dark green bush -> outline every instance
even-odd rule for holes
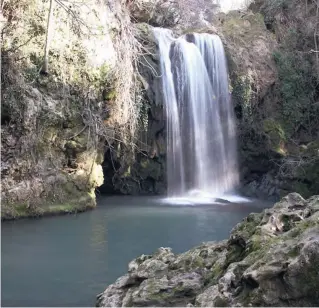
[[[277,50],[274,54],[274,59],[278,69],[278,74],[280,85],[280,94],[282,98],[282,119],[286,127],[287,132],[291,135],[301,127],[305,128],[310,132],[316,120],[316,116],[315,115],[318,108],[315,104],[317,94],[316,90],[318,83],[312,63],[305,53],[301,53],[297,51]]]

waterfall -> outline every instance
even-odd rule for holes
[[[167,121],[167,184],[169,197],[184,197],[191,194],[210,196],[215,198],[233,190],[238,183],[238,172],[236,152],[236,139],[234,118],[229,89],[227,66],[223,45],[218,35],[202,34],[188,34],[175,39],[169,29],[154,28],[154,33],[158,41],[162,76],[162,82]]]

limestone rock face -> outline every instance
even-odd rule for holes
[[[262,15],[258,13],[233,11],[226,14],[221,13],[215,17],[215,22],[214,24],[223,40],[228,61],[229,74],[231,82],[232,97],[237,121],[237,131],[238,139],[239,157],[241,168],[241,180],[244,185],[250,183],[249,188],[244,192],[251,195],[260,192],[261,197],[278,197],[277,191],[272,190],[275,185],[262,179],[262,175],[275,168],[271,158],[273,158],[272,153],[269,149],[268,141],[263,135],[252,132],[258,124],[262,122],[262,117],[267,114],[270,108],[270,103],[265,104],[273,88],[277,81],[277,71],[275,63],[273,59],[273,54],[278,45],[274,36],[267,29]]]
[[[270,209],[265,210],[259,214],[251,214],[235,227],[232,231],[229,240],[220,242],[208,242],[179,255],[174,254],[170,248],[161,248],[152,255],[144,255],[132,261],[129,266],[128,274],[120,278],[97,297],[97,307],[158,306],[232,306],[240,307],[248,306],[315,306],[319,304],[319,196],[315,196],[307,200],[303,199],[299,194],[293,193],[288,195]]]
[[[307,197],[318,193],[319,185],[318,134],[318,122],[311,122],[303,124],[301,119],[307,109],[311,115],[318,112],[317,98],[313,99],[313,90],[318,84],[315,54],[311,54],[307,57],[299,56],[315,48],[314,35],[318,19],[315,2],[309,3],[306,10],[303,2],[298,0],[284,1],[257,0],[252,2],[251,11],[239,12],[234,11],[216,16],[214,24],[224,38],[224,42],[228,57],[229,70],[232,87],[232,95],[237,119],[239,154],[242,173],[242,183],[246,186],[244,192],[250,195],[271,198],[276,200],[292,191],[296,191]],[[293,78],[304,81],[303,90],[293,91],[300,83]],[[298,125],[294,119],[298,117]],[[303,100],[302,106],[298,103]]]
[[[180,19],[180,12],[178,4],[178,1],[174,0],[173,1],[157,0],[139,0],[137,1],[132,1],[130,4],[130,10],[133,23],[134,22],[141,23],[145,22],[153,26],[167,27],[171,27],[177,24]]]
[[[157,53],[157,44],[153,32],[153,27],[146,23],[136,23],[134,26],[135,35],[140,45],[143,46],[143,51],[139,57],[138,62],[138,72],[137,76],[141,86],[141,95],[144,108],[141,113],[143,128],[138,134],[137,143],[139,150],[132,162],[122,156],[110,158],[110,153],[106,153],[106,155],[103,166],[105,177],[104,185],[100,189],[101,191],[118,193],[131,195],[144,194],[164,194],[166,190],[166,176],[165,163],[166,149],[165,130],[166,126],[165,117],[165,112],[162,91],[160,65],[159,55]],[[114,165],[118,165],[121,172],[114,172]]]
[[[107,1],[108,4],[89,1],[82,5],[69,4],[69,9],[83,22],[76,25],[68,13],[58,3],[54,9],[55,18],[50,46],[48,75],[40,74],[46,31],[46,18],[50,3],[35,0],[30,5],[29,1],[20,1],[15,4],[6,1],[3,8],[5,30],[3,34],[1,74],[6,77],[1,87],[1,198],[2,202],[1,219],[10,219],[28,216],[80,211],[96,206],[94,190],[103,183],[103,172],[101,166],[103,155],[103,143],[90,124],[104,121],[107,113],[107,102],[102,97],[101,92],[117,62],[117,52],[113,41],[121,24],[115,13],[120,11],[121,7],[118,1]],[[13,9],[17,11],[15,18],[11,18]],[[89,31],[90,35],[86,35],[84,31]]]
[[[173,28],[183,30],[196,27],[209,25],[214,15],[220,11],[220,3],[216,0],[138,0],[129,2],[130,13],[132,21],[136,23],[147,23],[152,26],[158,27]]]

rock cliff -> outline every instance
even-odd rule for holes
[[[247,193],[256,193],[264,196],[277,198],[286,194],[291,191],[296,191],[307,197],[318,193],[319,189],[318,114],[318,58],[316,53],[318,42],[318,5],[313,1],[306,4],[302,1],[297,0],[289,1],[280,1],[258,0],[251,5],[251,13],[262,21],[266,35],[258,35],[254,37],[254,42],[264,51],[260,52],[253,51],[257,58],[248,65],[252,71],[257,71],[262,67],[266,68],[258,78],[252,78],[253,82],[247,82],[240,86],[238,90],[245,89],[239,97],[235,92],[234,99],[241,104],[236,107],[239,119],[239,138],[243,169],[243,183],[249,184],[245,187]],[[268,67],[263,65],[264,53],[268,51],[272,61],[267,60]],[[261,47],[265,38],[268,45],[271,41],[271,48]],[[238,31],[238,46],[241,46],[241,36]],[[249,117],[245,119],[245,108],[249,113]],[[244,58],[237,59],[236,63],[241,63]],[[254,33],[255,26],[248,34]],[[250,36],[245,36],[244,41]],[[245,27],[243,20],[241,25]]]
[[[308,3],[305,9],[301,0],[285,1],[258,0],[253,2],[248,11],[233,11],[222,14],[212,1],[167,1],[140,0],[136,1],[107,1],[103,4],[93,0],[87,5],[79,5],[76,1],[67,7],[55,0],[49,52],[49,74],[43,74],[41,70],[47,33],[47,19],[50,1],[23,1],[11,0],[3,2],[2,37],[1,150],[2,219],[82,210],[95,207],[95,189],[100,186],[100,192],[130,194],[157,194],[165,192],[166,123],[162,96],[157,45],[152,33],[152,26],[170,27],[178,36],[185,33],[200,32],[216,33],[221,36],[227,53],[233,101],[236,114],[242,182],[246,194],[276,199],[294,190],[308,197],[319,192],[318,91],[318,59],[316,50],[318,43],[318,16],[315,2]]]
[[[156,56],[156,42],[151,34],[151,26],[169,27],[176,33],[176,37],[185,33],[200,32],[216,33],[222,38],[228,58],[232,97],[237,119],[237,130],[241,175],[242,192],[248,195],[276,200],[291,191],[297,191],[308,197],[319,192],[318,157],[318,119],[317,115],[318,85],[316,55],[310,50],[315,50],[316,41],[313,37],[316,27],[316,4],[310,3],[305,11],[301,1],[254,1],[249,10],[221,13],[213,5],[200,12],[196,20],[189,18],[183,19],[179,1],[174,1],[170,13],[165,16],[172,22],[160,18],[162,2],[146,1],[153,9],[142,11],[143,1],[137,2],[139,9],[133,9],[134,22],[143,29],[143,40],[152,46],[150,55],[144,57],[154,70],[149,69],[146,63],[141,70],[147,89],[147,99],[151,106],[156,102],[162,102],[158,77],[158,60]],[[161,135],[163,145],[165,143],[165,128]],[[165,155],[162,161],[165,168]],[[158,123],[164,123],[157,117]]]
[[[129,111],[121,105],[124,99],[129,105],[131,94],[121,90],[125,86],[130,92],[130,82],[133,78],[131,52],[122,42],[129,42],[130,34],[129,30],[130,18],[123,3],[116,1],[107,1],[103,3],[92,1],[82,4],[71,2],[68,6],[58,1],[54,1],[49,31],[46,27],[49,14],[49,2],[37,1],[21,1],[11,0],[3,2],[2,9],[3,17],[2,22],[1,111],[1,188],[2,198],[1,218],[7,219],[48,214],[81,211],[95,206],[95,188],[103,185],[103,173],[101,165],[106,148],[114,146],[114,139],[118,139],[127,144],[122,134],[136,128],[135,121],[139,113],[139,108]],[[44,47],[50,41],[48,57],[49,61],[49,72],[42,72]],[[122,81],[124,74],[126,79],[124,85]]]
[[[90,11],[69,6],[78,19],[71,20],[65,8],[57,5],[53,9],[53,19],[59,18],[59,23],[53,22],[51,32],[52,33],[49,56],[49,74],[41,74],[41,70],[46,30],[45,25],[49,7],[47,3],[39,1],[6,1],[3,5],[4,26],[2,28],[2,59],[1,127],[2,133],[1,144],[1,186],[2,200],[1,217],[7,219],[25,216],[37,216],[46,213],[69,212],[95,207],[94,188],[103,183],[102,169],[99,165],[101,158],[98,152],[98,139],[92,136],[92,131],[89,123],[92,112],[102,112],[103,104],[99,102],[99,89],[107,63],[114,64],[116,56],[109,36],[104,36],[104,32],[110,29],[101,25],[101,20],[108,11],[106,7],[93,7],[102,13],[95,18]],[[98,48],[105,48],[109,45],[109,58],[101,53]],[[84,31],[95,31],[91,40],[87,40],[88,35]]]
[[[265,210],[261,213],[252,213],[247,217],[232,230],[229,239],[221,242],[208,242],[179,255],[173,253],[170,248],[160,248],[152,255],[142,255],[128,264],[128,274],[120,278],[113,284],[107,287],[105,291],[97,296],[97,307],[173,306],[224,307],[234,306],[238,307],[249,306],[315,306],[319,304],[319,271],[318,267],[319,257],[319,197],[315,196],[305,201],[298,193],[291,193],[282,199],[271,208]]]

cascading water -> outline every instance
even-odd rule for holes
[[[174,40],[171,30],[154,27],[154,32],[158,41],[161,65],[163,90],[167,119],[167,181],[169,197],[183,197],[193,195],[202,195],[214,198],[219,197],[233,190],[238,183],[238,173],[236,151],[236,142],[234,118],[229,91],[227,67],[224,50],[221,40],[217,35],[201,34],[189,34]]]

